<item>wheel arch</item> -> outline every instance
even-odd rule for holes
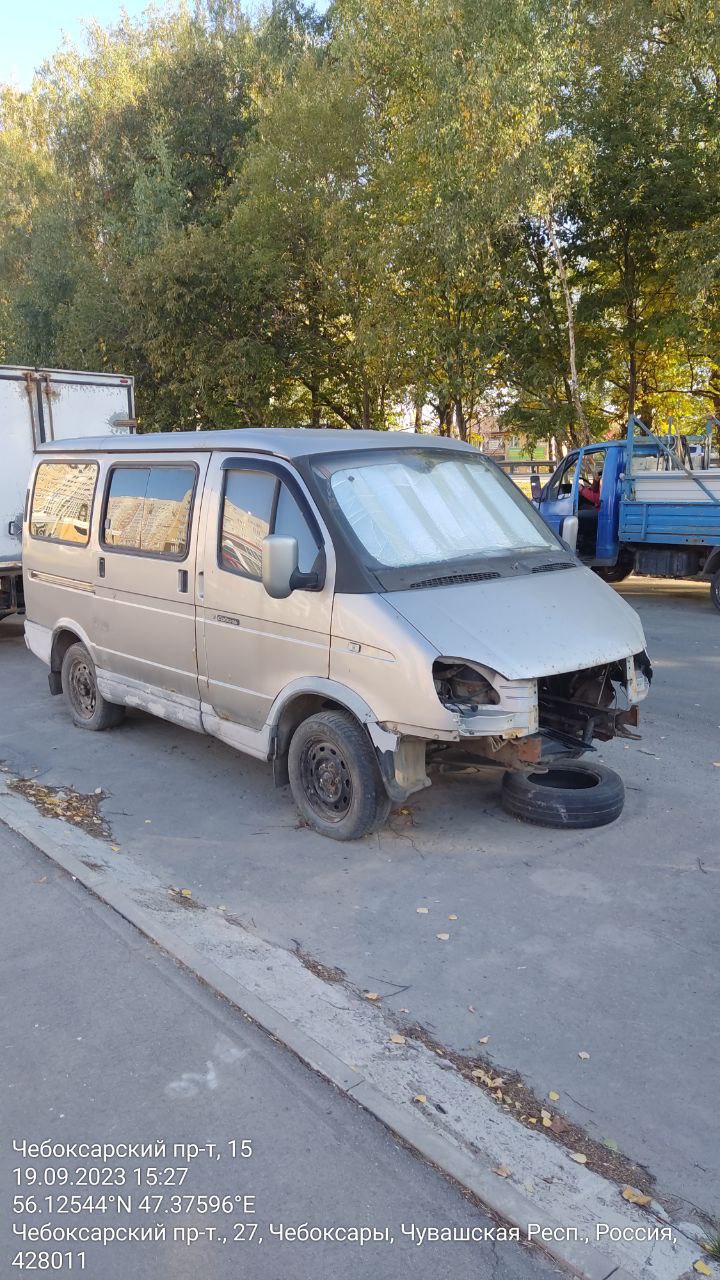
[[[396,741],[393,735],[385,734],[379,727],[373,710],[360,695],[339,682],[328,679],[295,681],[286,688],[273,705],[268,721],[271,728],[271,755],[276,785],[286,785],[288,781],[287,757],[291,739],[298,726],[310,716],[322,710],[334,709],[350,713],[366,731],[376,749],[378,749],[378,735]]]
[[[50,669],[48,678],[51,693],[55,695],[62,693],[61,682],[61,674],[63,661],[66,653],[72,644],[80,642],[90,651],[90,647],[88,639],[82,628],[72,621],[63,619],[56,626],[53,631],[50,650]]]

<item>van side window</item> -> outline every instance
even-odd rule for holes
[[[220,544],[220,566],[257,580],[261,579],[261,549],[263,540],[270,530],[277,485],[276,477],[270,473],[241,469],[227,471],[222,517]]]
[[[38,468],[35,479],[30,518],[30,532],[33,537],[87,546],[89,539],[90,517],[94,496],[98,470],[96,463],[42,462]]]
[[[294,536],[298,543],[298,568],[301,573],[308,573],[312,571],[318,554],[318,545],[298,504],[287,485],[281,483],[273,529],[274,533],[286,536]]]
[[[272,473],[241,468],[227,470],[220,536],[220,564],[222,568],[259,581],[261,576],[262,541],[270,532],[295,537],[298,543],[298,567],[301,572],[311,572],[317,559],[319,549],[317,541],[289,487]]]
[[[194,468],[170,466],[133,467],[115,466],[111,472],[104,521],[103,542],[106,547],[171,558],[184,558],[188,551],[190,513],[196,473]]]

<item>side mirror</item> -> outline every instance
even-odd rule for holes
[[[577,516],[573,515],[565,518],[562,525],[561,532],[561,536],[563,540],[574,553],[576,552],[577,544],[579,521]]]
[[[293,589],[292,580],[298,569],[298,547],[297,538],[274,534],[264,537],[262,544],[262,580],[265,590],[273,599],[283,599],[288,597]]]
[[[540,478],[537,473],[532,473],[530,479],[530,485],[532,498],[536,501],[540,500],[542,489]]]

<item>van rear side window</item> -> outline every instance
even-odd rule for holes
[[[32,537],[87,546],[89,539],[90,521],[98,470],[97,463],[42,462],[36,473],[30,516],[30,533]]]
[[[112,470],[108,487],[103,527],[103,545],[109,549],[121,550],[150,555],[181,559],[185,557],[188,549],[190,514],[196,475],[195,467],[159,466],[117,466]]]

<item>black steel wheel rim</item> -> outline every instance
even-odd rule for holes
[[[301,779],[305,795],[313,811],[326,821],[339,822],[347,815],[352,799],[352,781],[348,767],[337,745],[327,739],[316,739],[307,744],[302,754],[300,765]]]
[[[86,719],[91,719],[95,711],[97,694],[94,673],[87,662],[82,659],[77,659],[72,665],[70,673],[70,687],[73,704],[79,715]]]

